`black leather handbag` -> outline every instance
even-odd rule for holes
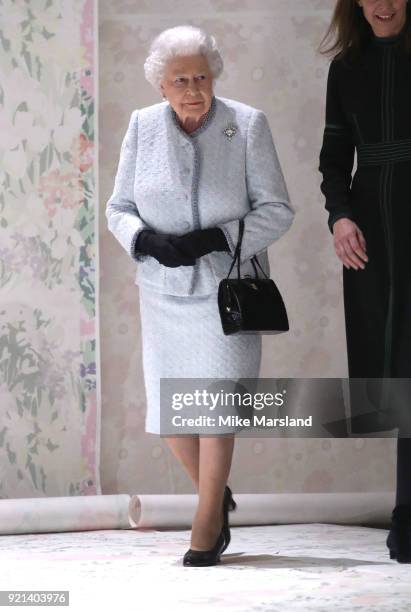
[[[244,232],[244,220],[240,219],[239,237],[232,264],[226,278],[220,281],[218,289],[218,305],[224,335],[236,334],[279,334],[289,330],[289,324],[286,309],[281,295],[274,281],[268,277],[260,265],[255,254],[251,259],[255,274],[255,278],[248,275],[241,278],[240,267],[242,237]],[[229,279],[229,277],[237,260],[237,278]],[[265,277],[259,278],[256,263]]]

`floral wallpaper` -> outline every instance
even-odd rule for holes
[[[265,337],[261,377],[336,377],[347,375],[341,276],[341,268],[333,253],[317,167],[323,127],[327,60],[315,51],[329,21],[333,4],[332,0],[100,0],[35,0],[0,0],[0,289],[0,498],[115,493],[161,493],[190,492],[194,489],[162,439],[144,432],[145,396],[142,370],[138,288],[134,285],[135,265],[107,230],[104,208],[112,191],[121,143],[132,110],[160,101],[158,95],[144,79],[143,64],[151,39],[165,27],[186,23],[200,25],[216,36],[226,65],[215,94],[234,98],[266,111],[297,216],[290,232],[269,249],[272,273],[286,300],[292,329],[282,337]],[[395,487],[395,439],[237,439],[230,481],[236,492],[322,492],[389,491]],[[95,123],[97,39],[98,43],[99,126]],[[97,181],[97,141],[99,172]]]
[[[96,306],[95,115],[94,81],[95,7],[93,0],[37,0],[33,2],[18,0],[0,0],[0,226],[1,230],[0,255],[0,498],[96,494],[100,492],[99,467],[100,422],[96,368],[97,344]]]
[[[143,64],[151,41],[162,29],[186,23],[200,26],[216,36],[226,68],[216,85],[215,94],[239,100],[261,109],[267,114],[292,200],[297,213],[291,231],[269,250],[272,275],[283,293],[290,316],[290,332],[281,336],[265,336],[261,377],[347,377],[347,364],[342,293],[342,269],[333,251],[320,184],[318,157],[322,139],[328,60],[317,53],[317,47],[326,30],[334,4],[332,0],[156,0],[103,0],[99,6],[99,48],[100,192],[102,395],[104,418],[102,424],[102,468],[103,490],[108,493],[154,493],[193,492],[192,485],[162,439],[144,431],[145,397],[142,368],[138,289],[134,284],[135,265],[107,229],[103,209],[112,192],[121,144],[132,110],[161,101],[159,96],[144,79]],[[249,439],[237,439],[230,478],[233,489],[239,492],[311,492],[392,491],[395,485],[395,439]]]

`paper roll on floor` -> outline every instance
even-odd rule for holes
[[[114,495],[78,496],[37,498],[0,499],[0,534],[8,534],[75,531],[130,528],[128,516],[128,511],[130,496],[126,494]]]
[[[83,496],[0,500],[0,534],[9,534],[139,528],[144,529],[190,529],[198,500],[197,495],[120,495]],[[238,494],[234,492],[237,510],[230,513],[230,523],[234,526],[304,523],[321,523],[363,525],[388,525],[394,502],[394,493],[346,493],[280,494]]]
[[[325,523],[362,525],[373,524],[388,524],[394,503],[394,493],[341,493],[265,494],[238,494],[234,493],[234,498],[237,503],[237,510],[230,513],[230,524],[234,526],[276,524],[307,523]],[[130,501],[130,523],[132,527],[143,528],[190,528],[197,504],[197,495],[134,495]]]

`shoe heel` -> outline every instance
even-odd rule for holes
[[[225,501],[228,505],[228,509],[229,511],[233,511],[237,508],[237,504],[234,500],[232,496],[232,492],[229,486],[227,485],[226,484],[224,495]]]
[[[224,491],[223,512],[223,525],[222,530],[224,537],[225,542],[222,550],[222,554],[226,550],[231,540],[231,534],[229,524],[229,511],[236,509],[237,505],[232,496],[232,492],[229,486],[227,484]]]

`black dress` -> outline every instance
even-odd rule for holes
[[[403,48],[403,34],[389,38],[371,37],[358,59],[334,59],[330,65],[327,88],[326,123],[320,158],[320,170],[323,175],[322,191],[326,197],[330,231],[336,220],[345,216],[355,221],[365,236],[368,259],[364,270],[343,269],[344,300],[349,376],[358,378],[411,377],[411,56]],[[377,429],[371,421],[367,426],[363,423],[352,431],[372,431]],[[404,380],[407,397],[411,397],[409,383]],[[352,179],[355,154],[357,158],[357,168]],[[393,407],[385,405],[383,410]]]

